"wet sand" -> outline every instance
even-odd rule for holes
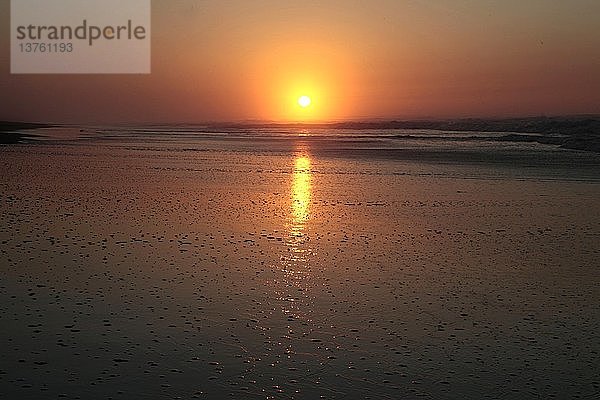
[[[600,394],[599,328],[600,184],[549,172],[550,179],[507,175],[485,165],[431,164],[389,158],[332,156],[299,137],[289,143],[290,151],[257,151],[242,146],[202,151],[178,151],[110,146],[100,143],[15,145],[0,148],[0,243],[1,397],[25,399],[186,399],[190,398],[359,399],[481,399],[594,398]]]

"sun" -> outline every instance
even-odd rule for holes
[[[298,104],[303,108],[310,106],[311,102],[311,101],[310,97],[304,95],[298,98]]]

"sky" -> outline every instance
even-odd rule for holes
[[[600,114],[600,0],[523,0],[339,1],[153,0],[152,5],[152,73],[147,75],[10,75],[10,0],[0,0],[0,120],[13,120],[64,123],[196,123],[211,121],[324,121],[343,120],[536,116],[548,115]],[[305,109],[296,104],[302,94],[310,97],[313,103]]]

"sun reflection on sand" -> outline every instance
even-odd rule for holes
[[[309,215],[311,195],[311,159],[307,156],[303,155],[296,158],[291,195],[292,195],[292,209],[293,223],[291,229],[291,234],[294,236],[301,236],[304,225],[309,220]]]
[[[293,173],[291,182],[288,224],[288,235],[285,241],[287,250],[281,258],[280,262],[285,290],[280,295],[280,299],[285,302],[282,310],[285,314],[294,318],[308,319],[307,313],[310,311],[308,305],[310,301],[306,291],[307,280],[310,275],[310,260],[311,250],[309,246],[309,238],[306,232],[307,225],[310,220],[310,216],[312,189],[312,182],[311,159],[305,148],[299,148],[295,157]]]

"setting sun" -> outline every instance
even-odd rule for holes
[[[311,105],[311,100],[309,96],[304,95],[298,98],[298,103],[301,107],[305,108]]]

